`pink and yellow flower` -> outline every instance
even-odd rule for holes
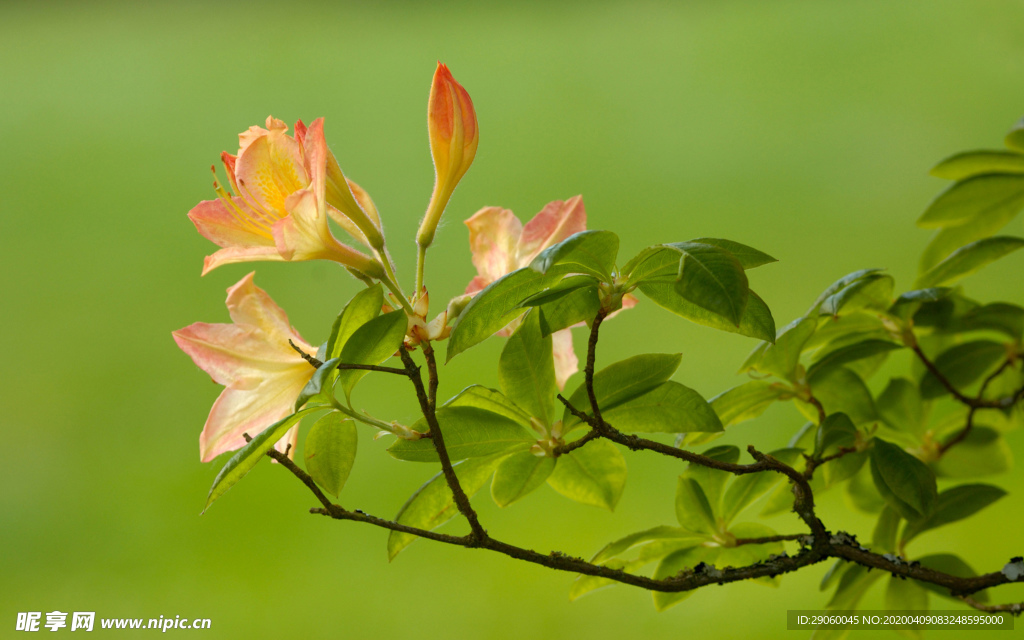
[[[455,188],[474,160],[479,140],[479,129],[472,101],[468,93],[453,77],[446,65],[439,62],[433,78],[428,104],[428,130],[432,156],[435,169],[435,185],[427,210],[418,233],[417,242],[423,248],[431,244],[440,218]]]
[[[529,265],[543,250],[566,239],[573,234],[586,230],[586,214],[581,196],[577,195],[565,201],[557,200],[549,203],[524,226],[511,210],[495,207],[485,207],[464,222],[469,228],[473,264],[479,273],[466,288],[465,294],[475,294],[506,274]],[[578,359],[574,351],[570,329],[563,329],[552,334],[556,378],[559,388],[563,388],[569,377],[578,370]],[[628,294],[623,299],[623,308],[633,307],[636,302],[636,298]],[[515,327],[511,325],[498,334],[509,336]]]
[[[225,452],[245,446],[244,432],[253,437],[292,412],[296,399],[315,371],[289,344],[289,340],[306,353],[314,353],[316,348],[308,344],[289,323],[286,313],[261,289],[253,283],[253,272],[228,289],[226,303],[233,324],[196,323],[172,333],[179,347],[217,383],[226,387],[213,405],[200,437],[201,461],[207,462]],[[283,452],[289,443],[293,454],[297,439],[297,427],[293,427],[275,446]]]
[[[296,123],[294,137],[287,134],[287,126],[281,121],[268,116],[266,129],[255,126],[239,135],[240,147],[237,157],[223,152],[222,158],[233,194],[229,193],[216,180],[214,186],[219,199],[201,202],[188,213],[201,235],[223,248],[205,259],[203,274],[223,264],[264,260],[286,261],[322,259],[333,260],[370,277],[379,277],[383,270],[377,260],[338,241],[330,231],[328,220],[332,219],[357,240],[374,249],[382,249],[383,241],[378,212],[366,192],[353,182],[346,180],[324,138],[322,117],[307,127],[300,121]]]

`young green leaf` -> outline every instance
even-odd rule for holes
[[[619,247],[619,240],[617,235],[609,231],[590,230],[576,233],[565,240],[544,250],[530,263],[529,268],[542,274],[547,274],[553,267],[560,266],[570,272],[593,275],[604,282],[609,282]]]
[[[203,511],[209,508],[212,503],[246,475],[273,446],[294,426],[305,416],[319,407],[312,407],[298,411],[267,427],[231,457],[217,475],[209,492],[207,501]]]
[[[615,586],[621,583],[609,578],[581,574],[577,576],[570,588],[568,599],[572,602],[585,595],[604,588]],[[630,573],[643,566],[646,562],[637,560],[629,561],[618,559],[612,559],[602,564],[608,568],[621,570]]]
[[[1003,436],[994,429],[983,426],[974,426],[965,439],[946,451],[940,459],[932,464],[936,474],[941,477],[966,478],[988,476],[1006,472],[1012,467],[1013,459],[1012,451]]]
[[[967,244],[992,236],[1001,230],[1015,218],[1018,212],[1014,210],[1003,209],[998,211],[979,214],[955,226],[938,230],[934,235],[922,253],[919,262],[919,273],[926,272],[942,261],[957,249]]]
[[[326,359],[339,358],[345,345],[356,330],[380,314],[383,303],[383,290],[381,285],[378,283],[357,293],[344,308],[335,321],[326,348]]]
[[[738,326],[724,317],[701,307],[685,299],[678,294],[671,282],[643,282],[638,285],[638,289],[658,305],[673,313],[697,324],[770,342],[774,342],[776,331],[774,320],[768,307],[761,298],[751,291]]]
[[[337,365],[341,362],[341,358],[333,358],[321,364],[301,392],[296,400],[294,407],[296,412],[313,399],[329,404],[333,395],[333,389],[332,385],[337,373]]]
[[[536,441],[536,437],[515,421],[503,415],[472,406],[450,406],[439,408],[435,413],[442,431],[447,452],[452,461],[475,457],[481,457],[527,449]],[[416,440],[397,439],[386,451],[397,459],[420,462],[435,462],[439,460],[433,441],[429,437]],[[422,419],[412,426],[413,431],[426,431],[426,422]]]
[[[632,357],[612,364],[596,373],[594,377],[594,391],[601,412],[610,410],[621,404],[638,397],[652,390],[668,380],[676,370],[681,362],[681,354],[645,354]],[[569,403],[579,411],[590,412],[591,408],[588,393],[584,382],[570,396]],[[583,423],[566,408],[563,415],[563,430],[566,434],[573,428]]]
[[[407,319],[404,311],[398,310],[377,317],[367,322],[354,331],[342,349],[341,361],[346,364],[355,364],[378,365],[392,356],[401,346],[407,330]],[[338,375],[338,381],[348,398],[353,388],[369,371],[363,370],[341,370]]]
[[[879,514],[887,504],[875,487],[871,476],[870,465],[863,465],[857,473],[853,475],[845,485],[846,496],[853,507],[866,514]]]
[[[921,395],[916,384],[904,378],[892,378],[877,400],[876,404],[879,415],[888,426],[898,431],[907,431],[913,433],[919,433],[923,427],[924,408]]]
[[[1002,173],[1024,173],[1024,156],[1017,153],[1001,151],[978,150],[959,153],[945,159],[931,169],[930,174],[935,177],[951,180],[961,180],[983,174]]]
[[[917,283],[917,287],[931,287],[954,283],[998,259],[1023,247],[1024,239],[1007,236],[997,236],[976,241],[961,247],[919,277]]]
[[[1002,210],[1017,212],[1024,204],[1024,175],[1008,174],[985,174],[971,177],[955,183],[936,197],[917,221],[918,227],[931,228],[955,226],[959,223],[978,215],[992,215]]]
[[[911,611],[923,613],[929,611],[928,592],[916,582],[894,575],[888,579],[885,595],[885,603],[888,611]],[[921,623],[912,621],[912,617],[908,625],[900,630],[902,634],[912,638],[922,638]]]
[[[689,462],[686,469],[681,476],[692,479],[701,487],[713,514],[721,511],[721,496],[726,482],[733,476],[728,472]],[[702,455],[722,462],[733,464],[739,460],[739,449],[731,445],[721,445],[709,449],[703,452]]]
[[[813,362],[807,372],[808,379],[812,379],[836,368],[861,360],[881,355],[903,348],[903,345],[886,340],[874,339],[868,339],[832,349],[827,346],[823,348],[824,353]]]
[[[622,269],[622,275],[626,277],[627,286],[632,287],[644,282],[673,282],[678,276],[682,255],[677,251],[664,245],[655,245],[646,248],[628,262]]]
[[[691,569],[701,563],[713,563],[719,554],[720,548],[698,546],[677,551],[665,557],[656,569],[653,578],[658,579],[664,579],[674,576],[687,569]],[[659,611],[663,611],[691,596],[695,590],[680,592],[652,592],[655,608]]]
[[[802,351],[804,346],[817,329],[817,319],[808,317],[800,317],[779,331],[774,344],[767,342],[763,342],[751,353],[740,372],[753,369],[766,374],[773,375],[788,381],[794,380]]]
[[[667,244],[683,255],[678,276],[674,286],[675,292],[685,300],[727,320],[738,328],[742,320],[749,296],[749,285],[742,265],[730,252],[715,246],[692,242]]]
[[[889,313],[905,320],[912,317],[920,308],[922,304],[939,301],[948,297],[954,290],[946,287],[932,287],[934,288],[919,289],[906,292],[897,297],[889,309]]]
[[[500,386],[505,396],[532,416],[540,420],[543,425],[553,424],[555,397],[558,391],[555,375],[551,336],[542,336],[538,312],[530,312],[520,326],[506,342],[499,359],[498,376]]]
[[[606,440],[596,440],[580,448],[559,457],[556,467],[546,481],[556,491],[569,498],[580,503],[613,510],[620,499],[626,481],[627,471],[625,459],[615,445]]]
[[[505,416],[527,428],[531,427],[531,416],[499,391],[478,385],[471,385],[444,403],[443,407],[475,407]]]
[[[692,532],[712,535],[719,532],[719,528],[716,516],[704,492],[696,480],[686,475],[682,475],[678,478],[675,504],[677,519],[684,530]]]
[[[868,590],[883,574],[879,571],[869,571],[866,567],[850,563],[841,574],[837,588],[832,597],[826,605],[826,609],[833,610],[855,610],[857,604]]]
[[[506,275],[494,282],[474,297],[459,316],[452,330],[449,340],[446,360],[450,361],[453,357],[484,340],[500,330],[525,311],[520,305],[526,299],[544,290],[558,282],[565,274],[565,270],[553,269],[546,274],[539,273],[529,268],[522,268]]]
[[[925,464],[899,447],[876,437],[870,458],[872,476],[876,487],[884,499],[904,518],[910,520],[929,516],[932,512],[937,496],[935,477]]]
[[[762,380],[751,380],[718,395],[710,400],[710,405],[719,417],[724,428],[758,417],[773,403],[789,393],[785,388],[778,384]]]
[[[934,361],[935,366],[954,387],[961,391],[970,384],[976,381],[1003,361],[1007,355],[1006,348],[1000,343],[987,340],[977,340],[957,345],[941,353]],[[926,372],[920,383],[921,396],[925,399],[934,399],[950,392],[932,372]]]
[[[526,307],[536,307],[555,302],[576,291],[582,288],[596,287],[599,283],[598,279],[592,276],[586,275],[578,275],[565,277],[559,282],[553,286],[538,293],[532,295],[524,299],[519,306]]]
[[[681,433],[722,431],[724,428],[719,418],[707,401],[692,389],[674,381],[668,381],[641,395],[633,398],[602,412],[603,418],[621,431],[645,433]]]
[[[546,303],[539,308],[541,334],[546,337],[555,332],[583,322],[592,323],[602,306],[597,286],[592,286],[577,289],[555,301]]]
[[[809,381],[812,392],[825,409],[827,414],[841,412],[846,413],[855,425],[861,425],[878,419],[871,393],[864,381],[855,373],[847,368],[841,367],[824,371]],[[799,401],[796,406],[811,420],[818,421],[816,408]]]
[[[908,521],[902,535],[904,544],[926,531],[967,518],[1006,495],[1006,491],[993,485],[979,484],[969,484],[950,488],[938,494],[933,511],[926,517]]]
[[[727,526],[742,512],[759,498],[786,481],[785,476],[772,472],[759,472],[736,477],[729,486],[722,499],[722,506],[721,519]],[[770,452],[770,455],[787,464],[792,464],[802,452],[798,449],[783,449]]]
[[[455,516],[457,511],[453,495],[445,480],[443,473],[439,472],[417,490],[402,507],[395,519],[400,524],[430,530],[437,528]],[[504,456],[498,456],[467,460],[453,465],[455,473],[464,492],[470,497],[476,494],[491,477],[497,465]],[[388,539],[387,547],[389,560],[393,560],[399,552],[418,538],[414,534],[392,531]]]
[[[497,466],[491,488],[492,498],[501,507],[505,507],[529,494],[544,483],[556,467],[556,459],[551,457],[534,455],[531,451],[524,451],[508,456]]]
[[[851,283],[823,300],[819,308],[819,314],[836,316],[862,310],[884,310],[891,305],[895,279],[887,274],[877,273],[871,273]]]
[[[836,453],[840,448],[852,446],[856,442],[857,430],[853,423],[845,413],[837,412],[827,416],[818,429],[816,433],[814,452],[816,456],[824,456]]]
[[[886,505],[879,515],[872,537],[872,547],[878,552],[894,552],[897,548],[897,537],[899,525],[902,520],[901,516],[892,506]]]
[[[705,237],[691,240],[690,242],[710,245],[718,247],[727,251],[737,259],[744,269],[749,269],[778,261],[777,259],[765,253],[746,245],[731,240],[715,238],[709,238]]]
[[[955,332],[982,331],[986,330],[998,332],[1012,339],[1019,341],[1024,333],[1024,308],[1013,304],[1005,303],[990,303],[969,310],[954,320],[949,330]]]
[[[874,268],[870,268],[853,272],[844,276],[827,287],[819,296],[805,315],[811,316],[818,315],[821,307],[828,298],[840,292],[845,288],[856,283],[865,278],[880,273],[883,269]]]
[[[358,436],[354,421],[343,416],[340,412],[330,412],[315,422],[305,440],[304,455],[308,472],[315,482],[332,495],[338,496],[349,476],[355,459]]]
[[[678,527],[672,527],[663,525],[628,535],[608,544],[591,559],[591,563],[604,563],[608,560],[616,557],[630,550],[654,541],[667,540],[689,542],[696,546],[708,540],[707,536],[697,535]]]
[[[963,559],[956,555],[943,553],[924,556],[916,559],[924,567],[962,578],[970,578],[978,575]],[[919,582],[921,586],[941,596],[960,602],[959,598],[951,594],[949,589],[926,582]],[[988,592],[983,590],[971,595],[977,601],[984,603],[989,601]]]

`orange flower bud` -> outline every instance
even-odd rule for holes
[[[418,234],[418,243],[422,248],[430,245],[440,218],[457,184],[473,162],[479,141],[478,125],[471,98],[464,88],[453,78],[447,66],[439,62],[433,80],[428,105],[428,130],[436,177],[432,196]]]

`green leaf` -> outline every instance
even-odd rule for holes
[[[872,537],[872,547],[877,551],[894,552],[897,548],[896,543],[899,525],[902,519],[899,513],[890,505],[886,505],[879,515]]]
[[[214,501],[222,495],[248,473],[271,448],[294,426],[306,415],[319,408],[313,407],[301,410],[267,427],[231,457],[217,475],[209,492],[207,501],[203,511],[207,510]]]
[[[574,292],[582,288],[596,287],[600,281],[592,276],[582,275],[565,277],[559,282],[551,287],[529,296],[522,301],[519,306],[524,307],[535,307],[551,303],[557,301]]]
[[[880,513],[887,504],[874,486],[869,466],[862,466],[857,473],[852,476],[845,486],[846,496],[853,507],[864,513],[871,514]]]
[[[570,603],[585,595],[601,589],[618,585],[618,582],[608,578],[603,578],[598,576],[586,575],[580,575],[577,576],[570,588],[569,597]],[[602,564],[608,568],[617,569],[631,573],[646,563],[642,561],[627,561],[618,559],[614,559]]]
[[[683,299],[731,322],[734,326],[739,327],[749,296],[749,286],[743,267],[731,253],[716,246],[690,242],[666,245],[679,251],[683,256],[674,289]]]
[[[556,459],[551,457],[534,455],[530,450],[510,455],[501,462],[496,469],[491,489],[492,497],[500,507],[505,507],[529,494],[544,483],[556,467]]]
[[[659,580],[678,575],[684,570],[691,569],[702,562],[710,563],[717,559],[720,549],[700,546],[677,551],[665,557],[656,569],[653,577]],[[659,611],[663,611],[691,596],[697,590],[690,590],[681,592],[652,592],[655,608]]]
[[[753,565],[768,560],[771,556],[783,553],[785,549],[784,544],[780,542],[753,544],[722,548],[716,560],[719,567],[739,567]],[[754,522],[741,522],[734,525],[728,532],[737,538],[763,538],[778,535],[777,531],[763,524]],[[764,576],[752,580],[756,583],[771,586],[778,586],[781,578]]]
[[[621,431],[645,433],[678,433],[722,431],[724,429],[717,415],[705,399],[692,389],[676,382],[668,381],[643,394],[602,412],[602,417]]]
[[[1024,239],[1007,236],[997,236],[976,241],[961,247],[944,259],[918,278],[917,287],[930,287],[953,283],[977,271],[988,264],[1024,246]]]
[[[1024,156],[1012,152],[980,150],[959,153],[945,159],[931,169],[930,174],[935,177],[951,180],[961,180],[982,174],[1001,173],[1024,173]]]
[[[921,395],[916,384],[904,378],[892,378],[877,400],[876,405],[880,416],[893,430],[920,433],[923,427],[924,410]]]
[[[555,469],[547,479],[548,483],[554,490],[575,501],[585,504],[613,510],[620,498],[626,481],[627,469],[624,457],[611,442],[604,440],[595,440],[580,448],[559,457]]]
[[[479,385],[472,385],[465,388],[458,394],[444,403],[443,407],[475,407],[505,416],[527,428],[531,427],[531,416],[519,407],[499,391]]]
[[[634,287],[643,282],[674,282],[678,275],[682,256],[678,251],[663,245],[655,245],[646,248],[628,262],[622,269],[622,273],[626,278],[626,287]]]
[[[978,575],[963,559],[956,554],[942,554],[932,554],[916,559],[924,567],[962,578],[970,578]],[[962,602],[950,593],[949,589],[931,583],[921,582],[921,586],[941,596],[960,602]],[[976,600],[984,603],[989,601],[988,591],[980,591],[971,596]]]
[[[974,426],[965,439],[946,451],[940,459],[932,464],[937,476],[960,478],[988,476],[1007,472],[1012,466],[1012,451],[1002,436],[996,430],[983,426]]]
[[[1015,151],[1024,152],[1024,119],[1017,122],[1011,130],[1007,134],[1004,140],[1005,144],[1010,150]]]
[[[995,234],[1012,221],[1017,216],[1017,211],[1011,210],[1001,210],[993,213],[978,215],[965,221],[959,225],[938,230],[934,235],[921,255],[919,262],[919,272],[924,273],[939,263],[957,249],[972,242],[986,238]]]
[[[338,497],[350,474],[356,455],[358,435],[354,421],[346,418],[339,412],[331,412],[319,419],[312,427],[305,440],[304,455],[308,472],[315,482],[333,495]]]
[[[453,495],[445,480],[443,473],[439,472],[419,488],[401,508],[395,519],[400,524],[430,530],[437,528],[455,516],[458,512]],[[502,456],[478,458],[454,464],[453,468],[464,492],[470,497],[476,494],[491,477]],[[392,531],[389,536],[387,546],[389,560],[393,560],[399,552],[418,538],[414,534]]]
[[[666,526],[658,526],[653,528],[631,534],[612,542],[607,545],[591,559],[591,562],[601,564],[630,550],[653,541],[666,540],[691,541],[695,547],[707,540],[707,536],[701,535],[696,535],[681,528]]]
[[[936,478],[925,464],[899,447],[876,437],[870,456],[872,478],[882,497],[907,520],[929,516],[937,498]]]
[[[864,359],[873,357],[903,348],[903,345],[886,340],[874,339],[868,339],[832,349],[827,346],[822,350],[826,352],[817,358],[811,365],[807,372],[808,379],[812,379],[830,370]]]
[[[750,290],[745,310],[738,326],[720,315],[707,310],[683,298],[676,292],[672,283],[660,282],[643,282],[638,286],[639,290],[660,306],[671,312],[697,324],[770,342],[774,342],[776,330],[774,320],[769,309],[762,299]]]
[[[728,472],[693,463],[688,463],[687,468],[683,473],[682,477],[690,478],[697,482],[706,497],[712,513],[718,513],[721,509],[721,500],[724,484],[733,476]],[[710,448],[701,454],[707,457],[723,462],[734,464],[739,460],[739,449],[731,445],[723,445]]]
[[[909,580],[894,575],[889,578],[885,594],[885,603],[888,611],[911,611],[923,613],[929,611],[928,592],[915,581]],[[922,638],[923,634],[920,624],[911,623],[908,627],[903,627],[899,632],[903,635],[914,638]]]
[[[967,311],[953,322],[949,330],[957,332],[978,331],[990,330],[1001,333],[1008,337],[1019,341],[1024,333],[1024,309],[1016,305],[1005,303],[992,303],[976,307]]]
[[[544,250],[530,263],[529,268],[542,274],[547,274],[553,267],[560,266],[570,272],[593,275],[604,282],[612,282],[611,274],[618,251],[619,240],[617,235],[609,231],[590,230],[576,233],[565,240]]]
[[[932,228],[953,226],[978,215],[997,215],[1001,211],[1017,212],[1024,204],[1024,175],[1004,174],[983,174],[962,180],[952,185],[936,197],[917,221],[918,226],[925,228]]]
[[[867,591],[884,574],[879,571],[869,571],[862,565],[848,564],[839,579],[839,583],[835,592],[827,604],[825,609],[834,610],[855,610],[857,604]]]
[[[294,410],[298,410],[314,398],[325,403],[329,404],[333,397],[331,384],[337,372],[337,365],[341,362],[341,358],[333,358],[321,364],[300,393],[294,405]]]
[[[877,414],[871,392],[861,378],[848,368],[841,367],[822,372],[809,382],[814,395],[824,407],[827,414],[841,412],[846,413],[856,426],[875,421]],[[802,402],[798,402],[797,407],[811,420],[818,421],[817,410]]]
[[[504,394],[513,402],[545,425],[551,425],[554,421],[554,403],[558,388],[555,377],[551,336],[541,336],[539,313],[530,312],[513,335],[507,340],[499,359],[498,374],[499,383]]]
[[[977,340],[957,345],[941,353],[934,361],[935,366],[954,387],[961,391],[1001,363],[1007,356],[1006,348],[1000,343],[987,340]],[[943,384],[931,372],[927,372],[920,382],[921,396],[926,399],[934,399],[949,393]]]
[[[354,331],[342,349],[341,359],[344,364],[379,365],[393,355],[401,346],[407,330],[407,319],[404,311],[398,310],[377,317],[367,322]],[[347,397],[350,397],[352,389],[369,371],[363,370],[341,370],[338,376],[338,382],[342,387]]]
[[[612,364],[596,373],[594,377],[594,391],[600,410],[605,412],[652,390],[668,380],[676,370],[681,362],[681,354],[645,354],[632,357]],[[584,382],[574,391],[569,400],[570,404],[580,411],[591,412],[589,396]],[[567,433],[582,422],[566,408],[563,414],[563,432]]]
[[[906,292],[900,295],[893,303],[889,310],[889,313],[905,320],[913,316],[924,303],[935,302],[946,299],[954,291],[950,288],[942,287],[932,287],[934,288],[919,289]]]
[[[344,346],[356,330],[380,314],[383,302],[383,287],[378,283],[357,293],[346,305],[333,324],[332,331],[328,340],[325,354],[327,359],[340,358]]]
[[[731,240],[707,237],[694,239],[689,242],[711,245],[718,247],[727,251],[735,257],[744,269],[749,269],[779,261],[767,254],[746,245]]]
[[[711,399],[710,404],[719,417],[723,426],[728,427],[758,417],[773,403],[789,393],[786,389],[780,385],[762,380],[752,380],[731,389]]]
[[[819,314],[836,316],[862,310],[885,310],[891,305],[894,286],[894,277],[880,273],[870,273],[846,286],[823,300],[819,308]]]
[[[703,490],[696,480],[686,475],[682,475],[678,478],[675,505],[677,519],[684,530],[711,535],[720,532],[716,516]]]
[[[439,407],[436,414],[450,459],[454,461],[474,457],[481,457],[527,449],[536,441],[536,437],[515,421],[503,415],[471,406]],[[439,460],[432,438],[422,438],[417,440],[398,439],[386,450],[394,457],[401,460],[421,462],[435,462]],[[412,426],[413,430],[424,431],[428,428],[422,419]]]
[[[814,452],[816,456],[824,456],[836,453],[840,448],[852,446],[856,442],[857,430],[853,423],[845,413],[839,412],[828,415],[819,427],[816,433]]]
[[[721,518],[727,526],[743,511],[758,499],[786,481],[786,477],[781,474],[773,472],[760,472],[739,476],[734,479],[723,496]],[[799,449],[783,449],[770,452],[771,455],[784,463],[791,464],[798,458],[801,452]]]
[[[453,357],[488,338],[524,312],[520,305],[525,299],[546,289],[560,280],[566,273],[562,270],[553,270],[549,273],[542,274],[528,268],[523,268],[512,272],[494,282],[474,297],[459,316],[453,328],[449,339],[446,358],[449,362]]]
[[[908,542],[922,533],[966,518],[986,507],[1006,495],[1006,491],[993,485],[981,484],[969,484],[950,488],[938,494],[933,511],[926,517],[908,521],[902,535],[904,543]]]
[[[781,330],[776,337],[775,343],[765,342],[761,343],[749,357],[740,371],[745,371],[752,368],[762,373],[773,375],[788,381],[793,381],[796,375],[800,357],[804,346],[817,329],[817,319],[802,316]]]
[[[825,301],[845,288],[858,282],[863,279],[873,275],[881,273],[884,270],[876,268],[871,268],[853,272],[844,276],[827,287],[819,296],[815,302],[808,311],[806,315],[810,316],[817,315]]]
[[[545,336],[560,330],[565,329],[582,322],[591,324],[602,306],[597,286],[591,286],[577,289],[556,301],[547,303],[539,308],[541,333]]]

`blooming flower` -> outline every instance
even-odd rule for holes
[[[565,201],[558,200],[548,203],[525,227],[511,210],[495,207],[485,207],[464,222],[469,228],[473,263],[478,273],[466,288],[465,294],[475,294],[506,274],[529,265],[543,250],[566,239],[573,234],[586,230],[586,215],[581,195],[577,195]],[[552,333],[555,374],[561,390],[570,376],[578,370],[578,360],[575,354],[569,328]],[[623,308],[633,307],[637,300],[628,293],[623,299]],[[502,330],[499,335],[511,335],[514,325]]]
[[[205,259],[203,274],[223,264],[260,260],[301,260],[324,259],[334,260],[371,277],[379,277],[381,265],[372,258],[339,242],[330,232],[328,218],[333,219],[357,240],[378,250],[383,247],[378,214],[369,196],[358,185],[345,179],[324,138],[322,117],[307,127],[300,121],[295,124],[295,137],[287,135],[287,126],[281,121],[268,116],[266,129],[255,126],[239,135],[240,147],[237,157],[223,152],[222,158],[234,196],[215,182],[218,199],[201,202],[189,212],[189,217],[203,236],[223,248]]]
[[[427,211],[419,230],[417,241],[422,248],[431,244],[440,218],[455,188],[474,160],[479,140],[479,132],[475,111],[469,94],[453,77],[446,65],[439,62],[432,83],[428,105],[428,130],[432,156],[435,168],[435,185]]]
[[[228,289],[226,302],[233,324],[196,323],[172,333],[177,345],[218,383],[226,387],[213,405],[200,437],[201,461],[208,462],[224,452],[245,446],[244,432],[252,437],[291,413],[297,397],[315,371],[289,344],[289,340],[306,353],[314,353],[316,348],[306,343],[290,325],[286,313],[261,289],[253,283],[253,272]],[[275,446],[283,452],[289,443],[293,454],[297,437],[297,427],[293,427]]]

